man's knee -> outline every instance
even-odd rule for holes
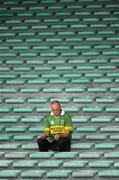
[[[58,144],[59,150],[60,151],[70,151],[71,149],[71,140],[69,138],[65,137],[66,138],[62,138],[59,142]]]
[[[48,149],[48,144],[46,139],[43,139],[39,138],[38,140],[37,138],[37,142],[39,149],[39,151],[47,151]]]

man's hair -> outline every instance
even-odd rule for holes
[[[52,100],[51,105],[56,103],[57,104],[61,105],[60,104],[60,102],[56,100],[54,101],[53,102]]]

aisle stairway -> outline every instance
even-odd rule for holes
[[[119,0],[16,0],[1,0],[0,3],[0,133],[0,179],[57,179],[92,179],[119,178],[119,115],[119,34]],[[50,111],[49,103],[53,100],[60,100],[64,110],[72,116],[74,127],[74,132],[72,138],[72,152],[57,152],[39,153],[36,141],[37,134],[43,131],[43,119]]]

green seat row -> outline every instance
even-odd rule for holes
[[[107,79],[100,78],[102,79],[92,79],[94,80],[88,79],[84,79],[84,78],[82,79],[71,79],[71,81],[67,79],[60,79],[62,80],[54,79],[49,79],[49,83],[54,84],[65,84],[69,83],[78,84],[87,84],[91,82],[95,82],[97,84],[102,84],[114,82],[118,83],[119,81],[119,79],[111,79],[107,78],[109,79],[105,78]],[[5,83],[8,84],[15,84],[13,85],[17,84],[15,85],[20,84],[26,84],[24,83],[33,84],[46,84],[48,81],[48,79],[40,80],[41,79],[37,80],[38,79],[34,80],[4,80],[6,81],[1,80],[0,83],[1,84]],[[31,77],[26,75],[24,77],[24,74],[22,78],[28,79]],[[111,92],[117,91],[118,93],[118,89],[111,89]],[[32,77],[33,79],[33,76]]]
[[[79,133],[85,132],[85,133],[89,133],[89,131],[85,131],[85,130],[83,131],[78,131],[80,132],[76,134],[73,134],[72,136],[72,140],[92,140],[90,141],[94,140],[103,141],[107,139],[108,136],[111,141],[112,140],[119,140],[119,135],[110,135],[106,136],[108,135],[102,134],[103,135],[96,134],[94,137],[94,134],[92,135],[93,134],[89,135],[81,135],[81,133],[79,137]],[[5,134],[0,136],[0,141],[14,141],[12,140],[19,141],[27,141],[25,142],[29,141],[36,140],[36,135],[13,135],[13,134],[11,135]],[[41,132],[41,130],[39,130],[39,132],[37,132],[38,130],[35,130],[34,129],[34,133],[35,131],[38,133]],[[111,131],[111,129],[109,132],[119,132],[117,131],[113,131],[113,130]],[[92,133],[94,132],[90,130],[91,134]],[[10,132],[14,133],[11,131],[10,131]],[[105,132],[107,132],[106,130]],[[17,133],[17,130],[16,131]]]
[[[111,160],[98,160],[90,162],[89,162],[85,160],[75,160],[64,162],[62,161],[64,160],[47,160],[40,162],[36,160],[18,160],[15,162],[12,161],[14,160],[0,160],[0,167],[9,167],[11,165],[12,167],[19,168],[34,167],[36,164],[38,167],[45,168],[58,168],[62,167],[67,168],[84,168],[86,165],[90,167],[91,168],[110,168],[114,163],[114,167],[118,167],[119,164],[117,163],[115,163]]]
[[[32,103],[45,103],[49,102],[49,99],[47,98],[30,98],[26,99],[18,98],[19,99],[11,98],[7,98],[3,99],[3,101],[4,101],[9,104],[17,104],[17,103],[19,104],[27,102]],[[90,103],[94,102],[101,103],[113,103],[117,102],[118,99],[116,98],[73,98],[73,102],[78,103]],[[64,99],[60,99],[59,98],[60,102],[65,103],[67,103],[71,101],[71,100],[70,98],[66,98]],[[1,102],[2,103],[2,99]]]
[[[88,106],[84,107],[85,106],[79,108],[79,107],[68,108],[64,108],[65,111],[70,112],[78,112],[82,111],[88,113],[96,113],[105,112],[103,111],[110,113],[117,113],[119,112],[119,108],[116,106],[109,106],[111,107],[103,106]],[[32,113],[33,111],[40,112],[48,112],[51,110],[48,108],[43,107],[41,108],[36,108],[38,107],[34,108],[36,107],[32,108],[27,107],[21,108],[16,108],[18,107],[14,108],[4,107],[2,108],[0,108],[0,113],[9,113],[13,111],[13,112],[18,113]]]
[[[21,66],[17,67],[0,67],[0,72],[18,71],[17,72],[19,71],[24,72],[33,71],[31,70],[36,71],[52,71],[54,69],[60,71],[66,71],[75,69],[81,71],[88,71],[97,69],[102,70],[112,70],[117,68],[117,66],[112,65],[114,66],[109,65],[111,66],[79,66],[75,67],[71,66],[58,66],[54,68],[52,67],[46,66],[36,67],[38,66],[32,67],[23,66],[19,67]],[[6,62],[10,64],[15,63],[13,62]],[[18,64],[21,62],[16,62],[16,64]],[[106,75],[109,76],[109,74]]]
[[[3,155],[5,159],[25,159],[27,157],[30,159],[37,159],[35,160],[41,159],[45,159],[47,160],[43,162],[46,162],[51,160],[52,162],[52,158],[57,159],[62,159],[62,160],[66,159],[67,161],[67,162],[71,159],[76,159],[74,158],[81,159],[89,159],[87,160],[92,159],[90,160],[95,159],[101,159],[99,158],[103,157],[105,161],[105,159],[110,159],[112,160],[116,158],[119,158],[119,152],[117,151],[110,152],[100,151],[93,151],[89,152],[91,151],[82,152],[78,153],[80,152],[75,152],[73,151],[69,153],[70,152],[59,152],[55,153],[52,151],[46,152],[48,153],[44,152],[45,153],[41,152],[40,153],[38,152],[20,151],[16,152],[17,151],[13,152],[4,152],[0,151],[0,156],[3,157]],[[76,167],[76,162],[75,165]]]
[[[98,116],[92,117],[89,115],[85,116],[87,115],[83,116],[73,116],[72,119],[73,123],[85,123],[91,121],[89,122],[101,123],[108,122],[106,123],[114,121],[115,122],[119,122],[119,118],[111,115],[109,116],[110,115],[106,116],[100,116],[102,115]],[[31,123],[37,122],[39,123],[43,121],[44,117],[42,116],[25,116],[23,117],[18,115],[16,116],[1,116],[0,119],[0,123],[14,123],[19,122],[28,123],[26,122]]]
[[[100,149],[98,150],[103,149],[107,150],[110,149],[115,149],[119,146],[118,145],[117,143],[101,143],[97,144],[91,143],[74,143],[76,144],[72,144],[72,149],[80,149],[78,150],[85,149],[89,149],[90,150],[91,148]]]
[[[86,126],[81,126],[76,128],[76,131],[82,133],[82,132],[89,133],[97,132],[98,130],[102,132],[118,132],[119,130],[118,131],[118,126],[111,126],[107,127],[103,126],[105,127],[101,126],[103,127],[95,126],[88,126],[84,125]]]
[[[74,150],[91,150],[89,149],[94,148],[96,150],[112,150],[118,148],[119,143],[118,145],[118,143],[97,143],[99,144],[93,143],[89,143],[90,142],[86,143],[75,143],[71,145],[73,151]],[[38,147],[36,143],[28,143],[24,144],[18,143],[4,143],[6,144],[1,144],[0,146],[0,150],[18,150],[16,149],[21,148],[23,150],[38,150]],[[61,158],[63,157],[59,157],[57,158]]]
[[[23,172],[20,170],[1,170],[1,172],[0,177],[3,178],[17,178],[18,175],[21,175],[21,177],[28,178],[40,178],[44,176],[46,174],[47,177],[50,178],[66,178],[71,177],[76,178],[95,177],[95,175],[99,176],[100,177],[117,177],[118,179],[119,175],[119,170],[100,170],[99,172],[96,170],[85,170],[73,171],[72,173],[72,170],[52,170],[48,172],[46,171],[48,170],[27,170]]]

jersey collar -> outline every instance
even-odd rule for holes
[[[65,113],[62,109],[60,116],[65,114]],[[53,112],[51,112],[51,115],[54,116]],[[59,117],[58,115],[57,119]],[[55,115],[55,117],[56,117],[56,116]]]

